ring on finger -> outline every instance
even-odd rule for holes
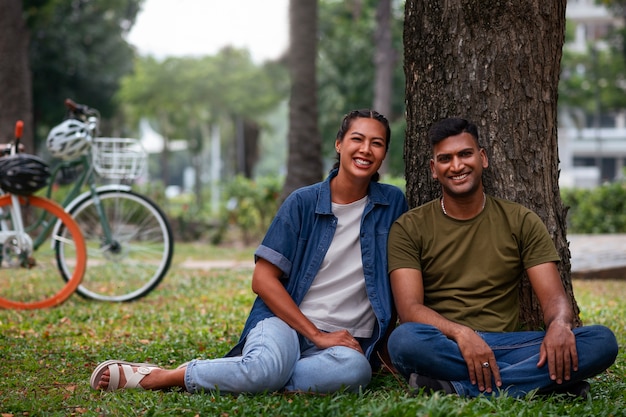
[[[489,362],[486,361],[482,363],[482,367],[485,368],[489,368],[490,366]]]

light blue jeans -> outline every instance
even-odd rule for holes
[[[536,366],[539,359],[539,351],[545,332],[537,331],[498,333],[477,332],[493,350],[498,366],[503,384],[501,391],[506,391],[510,396],[521,397],[536,389],[547,391],[572,384],[598,374],[613,364],[617,355],[618,347],[614,334],[605,326],[594,325],[574,328],[579,364],[577,372],[572,372],[571,380],[559,385],[550,379],[547,364],[540,368]],[[411,373],[415,373],[436,379],[450,381],[460,396],[476,397],[481,393],[476,385],[470,384],[467,366],[455,341],[448,338],[436,328],[430,325],[415,323],[404,323],[394,330],[389,338],[388,345],[391,360],[396,369],[408,379]],[[501,394],[494,389],[495,395]]]
[[[218,390],[223,393],[257,393],[283,390],[328,393],[344,389],[351,392],[356,392],[370,382],[372,374],[371,366],[364,355],[351,348],[338,346],[320,350],[276,316],[261,321],[252,329],[247,337],[241,356],[204,360],[193,360],[187,366],[185,377],[186,390],[192,393]]]

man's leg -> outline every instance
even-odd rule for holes
[[[467,366],[456,343],[449,339],[433,326],[419,323],[404,323],[396,328],[389,337],[388,348],[392,364],[408,381],[412,388],[424,387],[428,389],[445,391],[447,393],[457,393],[464,395],[463,391],[457,392],[457,384],[450,383],[450,381],[468,380]]]
[[[543,340],[544,332],[479,333],[492,348],[496,357],[503,383],[503,389],[513,396],[522,396],[535,389],[548,390],[574,384],[601,372],[613,363],[617,354],[617,343],[613,334],[604,326],[589,326],[574,329],[579,359],[579,370],[573,373],[571,380],[559,386],[549,378],[547,367],[537,368],[540,347]],[[410,323],[397,328],[389,339],[389,348],[393,364],[407,378],[413,373],[440,380],[450,381],[459,395],[472,397],[480,394],[478,388],[469,381],[467,367],[455,342],[451,341],[432,326]]]

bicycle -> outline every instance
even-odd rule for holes
[[[135,139],[98,137],[100,116],[97,110],[67,99],[65,103],[67,110],[66,120],[51,130],[47,138],[46,145],[52,156],[62,160],[51,171],[51,179],[45,195],[50,199],[54,185],[67,171],[75,174],[69,192],[61,204],[79,225],[87,244],[87,269],[82,282],[76,290],[79,295],[89,299],[120,302],[136,300],[146,295],[160,283],[169,269],[173,253],[174,242],[170,224],[162,211],[151,199],[132,190],[129,184],[139,176],[145,167],[147,156],[139,141]],[[71,280],[71,261],[65,253],[65,245],[61,242],[57,255],[57,262],[65,281]],[[97,177],[113,183],[97,185]],[[62,225],[58,224],[55,231]]]
[[[22,135],[23,123],[19,120],[16,125],[14,142],[1,153],[6,156],[0,157],[0,308],[31,309],[52,307],[62,303],[76,290],[83,278],[86,266],[86,248],[84,239],[77,223],[63,208],[52,200],[32,195],[36,191],[44,187],[49,177],[49,168],[43,160],[33,155],[20,153],[20,139]],[[64,246],[67,280],[50,279],[54,275],[59,274],[56,259],[60,245]]]

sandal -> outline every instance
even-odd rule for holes
[[[109,368],[110,374],[109,384],[106,391],[113,391],[121,389],[144,389],[139,383],[146,375],[150,374],[153,369],[160,369],[156,365],[145,363],[137,363],[114,360],[108,360],[99,364],[93,372],[90,379],[90,384],[93,389],[98,389],[98,384],[104,372]],[[126,384],[120,388],[120,374],[119,369],[120,365],[126,379]],[[133,372],[133,367],[138,368]]]

